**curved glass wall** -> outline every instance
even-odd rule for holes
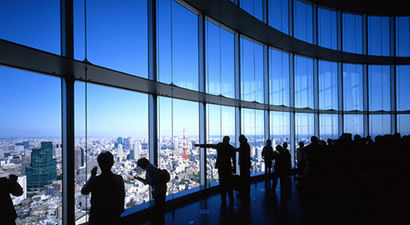
[[[269,29],[276,29],[296,39],[306,42],[315,49],[354,53],[358,60],[373,55],[369,61],[330,61],[326,58],[314,58],[271,47],[223,25],[225,21],[215,21],[183,1],[157,0],[154,9],[151,0],[122,2],[107,1],[97,4],[75,0],[73,20],[74,54],[73,71],[66,69],[56,54],[67,56],[61,45],[60,5],[56,3],[44,4],[24,4],[23,8],[10,1],[0,3],[1,19],[14,22],[0,24],[0,47],[8,50],[17,45],[38,56],[45,54],[36,50],[46,51],[51,69],[47,71],[40,68],[43,58],[38,59],[39,66],[20,61],[14,64],[7,62],[9,56],[0,57],[1,65],[0,98],[6,107],[0,112],[0,162],[2,174],[16,173],[27,195],[13,199],[18,212],[18,224],[60,223],[64,211],[72,211],[77,224],[87,223],[90,197],[79,194],[81,188],[90,176],[90,170],[97,165],[96,158],[101,151],[111,151],[117,161],[112,171],[123,176],[126,190],[125,213],[135,210],[134,206],[147,207],[150,198],[148,188],[131,177],[132,173],[144,176],[144,172],[136,167],[136,160],[141,157],[147,158],[159,167],[170,171],[171,180],[168,184],[168,200],[196,190],[201,186],[216,183],[218,179],[215,163],[216,150],[193,147],[198,142],[218,143],[224,135],[230,136],[233,146],[239,134],[247,135],[251,148],[252,174],[258,174],[264,170],[261,150],[267,138],[271,138],[274,145],[288,143],[293,163],[295,147],[299,140],[309,144],[311,135],[335,139],[343,132],[373,137],[398,131],[404,135],[410,134],[410,104],[409,99],[410,65],[381,65],[379,56],[397,59],[410,56],[409,39],[409,17],[390,17],[359,15],[325,8],[299,0],[251,1],[239,1],[240,7],[263,23],[265,11]],[[49,152],[47,162],[53,175],[34,186],[32,181],[36,171],[46,170],[31,163],[40,151]],[[71,191],[63,189],[62,180],[68,174],[74,177],[73,209],[63,208],[64,193]],[[69,132],[64,115],[68,113],[67,105],[74,108],[74,140],[68,139],[63,133]],[[74,102],[65,102],[70,87],[64,86],[69,72],[74,73]],[[72,161],[66,162],[63,155],[70,152],[75,153]],[[73,172],[63,169],[64,162],[72,164]],[[62,144],[72,142],[74,149],[65,149]],[[145,88],[140,86],[150,78]],[[21,58],[34,56],[20,54]]]

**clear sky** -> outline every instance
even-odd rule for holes
[[[74,0],[74,17],[75,59],[82,61],[86,58],[92,63],[146,78],[148,74],[147,49],[147,2],[131,0],[117,1],[87,1],[87,26],[85,26],[84,0]],[[61,135],[61,81],[57,78],[0,66],[0,138],[15,137],[55,137]],[[88,114],[87,123],[88,136],[148,136],[148,97],[144,94],[89,84],[85,96],[85,83],[75,82],[75,113],[76,135],[83,136],[85,132],[85,108]],[[198,37],[197,16],[179,4],[169,0],[158,0],[158,65],[159,81],[173,84],[198,91]],[[60,54],[60,1],[50,0],[3,0],[0,5],[0,38],[56,54]],[[207,58],[208,93],[221,94],[230,97],[234,96],[234,85],[233,34],[207,21],[206,30]],[[186,128],[186,134],[198,136],[198,104],[184,101],[164,99],[159,102],[161,111],[160,131],[162,135],[182,135],[182,131]],[[242,38],[241,58],[243,74],[243,99],[262,102],[263,70],[261,46]],[[377,55],[386,55],[389,50],[386,40],[386,18],[369,17],[369,32],[373,34],[369,41],[369,53]],[[362,73],[348,66],[346,75],[345,87],[351,87],[355,91],[345,90],[345,106],[362,108],[361,98],[363,89],[354,83]],[[361,17],[345,15],[342,22],[349,24],[344,31],[344,45],[347,51],[361,52],[361,45],[355,42],[360,39],[362,34],[353,32],[360,25],[359,21]],[[335,24],[333,12],[323,12],[323,21],[319,21],[320,31],[320,44],[325,47],[335,48],[334,36]],[[304,80],[307,85],[295,84],[297,93],[311,94],[313,81],[311,61],[296,63],[297,82]],[[381,86],[372,90],[372,102],[376,105],[388,105],[383,94],[389,91],[381,85],[388,71],[372,68],[369,72],[373,83]],[[298,14],[295,20],[298,38],[311,42],[311,32],[306,36],[305,30],[310,28],[306,25],[309,7],[302,2],[296,10]],[[409,54],[409,18],[400,18],[399,31],[400,54]],[[249,130],[258,135],[263,133],[263,123],[247,118],[260,118],[252,110],[244,114],[244,129]],[[278,82],[287,81],[283,74],[288,73],[278,61],[271,61],[271,79],[278,78]],[[311,133],[311,120],[300,117],[297,121],[301,128],[298,133]],[[251,4],[244,4],[245,10],[259,18],[260,14],[259,0]],[[385,121],[385,117],[373,117],[371,128],[376,132],[384,130],[386,122],[378,123],[379,119]],[[227,128],[218,128],[217,124],[211,125],[217,129],[211,133],[232,132],[232,120],[229,120]],[[345,129],[355,131],[362,119],[355,117],[352,123],[345,124]],[[297,105],[312,107],[311,100],[306,96],[298,98]],[[400,84],[400,106],[406,106],[402,97],[410,94],[409,89],[401,88],[404,84]],[[226,122],[226,114],[213,112],[211,117],[220,117],[214,121]],[[400,69],[400,79],[406,81],[409,75],[409,68]],[[272,24],[287,33],[287,23],[281,20],[280,24]],[[323,74],[331,76],[336,68],[323,67]],[[271,55],[276,57],[288,67],[288,62],[278,52]],[[286,93],[288,86],[282,84],[276,88]],[[288,104],[286,99],[272,102]],[[281,94],[270,94],[284,99]],[[335,129],[325,129],[332,133]],[[270,8],[274,9],[275,5],[271,3]]]

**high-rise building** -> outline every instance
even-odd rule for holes
[[[123,138],[122,137],[118,137],[117,140],[117,146],[119,144],[123,144]]]
[[[123,147],[126,151],[127,150],[131,149],[131,137],[127,137],[123,139]]]
[[[31,159],[31,167],[26,168],[27,181],[27,188],[42,188],[46,185],[50,184],[57,179],[56,166],[56,161],[53,157],[53,146],[52,142],[41,142],[41,148],[32,150]]]

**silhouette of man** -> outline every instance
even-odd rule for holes
[[[137,166],[140,167],[146,171],[146,179],[136,176],[134,177],[140,181],[151,186],[152,188],[152,193],[155,203],[154,207],[153,222],[155,224],[164,224],[164,220],[163,216],[165,207],[165,202],[167,186],[166,183],[161,181],[159,170],[145,158],[142,158],[137,161]]]
[[[102,152],[97,158],[98,164],[102,172],[100,175],[96,176],[97,172],[97,167],[94,167],[91,172],[91,177],[84,186],[80,192],[84,195],[91,193],[91,205],[89,223],[91,225],[102,225],[100,224],[115,225],[120,224],[120,215],[124,210],[125,192],[123,179],[120,175],[112,174],[111,169],[114,163],[114,156],[109,152]]]
[[[226,204],[226,193],[228,193],[230,203],[228,204],[232,204],[234,200],[233,195],[233,175],[232,173],[233,169],[232,162],[234,158],[235,150],[233,146],[229,144],[230,139],[229,136],[223,136],[223,143],[213,144],[195,144],[196,147],[208,148],[212,148],[217,150],[217,157],[215,166],[218,170],[219,180],[222,191],[221,192],[222,204]]]
[[[15,220],[17,217],[17,215],[11,199],[10,194],[14,195],[15,196],[20,196],[23,194],[23,190],[21,186],[17,183],[17,176],[15,175],[9,175],[9,178],[0,178],[0,224],[5,225],[15,225]]]
[[[235,151],[239,152],[240,177],[241,183],[240,193],[241,197],[249,197],[250,191],[250,169],[251,165],[250,154],[250,147],[247,141],[248,141],[246,137],[244,135],[240,135],[239,137],[240,147]]]
[[[273,155],[274,157],[274,152],[272,147],[272,143],[270,139],[269,138],[266,142],[266,144],[263,149],[261,155],[262,153],[262,158],[264,159],[265,165],[265,173],[267,179],[268,177],[268,175],[271,174],[272,165]]]
[[[303,175],[304,173],[306,161],[305,158],[304,141],[303,143],[302,141],[298,143],[297,154],[297,163],[299,176]]]
[[[278,145],[276,147],[277,152],[276,150],[274,158],[275,159],[275,163],[274,170],[275,168],[274,177],[274,187],[276,187],[277,179],[280,178],[281,184],[281,192],[283,189],[285,184],[284,180],[285,181],[289,175],[291,167],[291,156],[288,150],[284,149],[282,146]]]

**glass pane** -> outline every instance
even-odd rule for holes
[[[302,108],[313,108],[313,61],[312,59],[299,56],[295,56],[295,107]]]
[[[363,47],[362,42],[363,44],[362,35],[362,16],[353,14],[343,13],[342,17],[342,30],[343,38],[342,36],[343,44],[343,51],[361,54],[363,53]]]
[[[269,57],[269,79],[270,85],[269,89],[270,93],[270,104],[276,105],[280,105],[289,106],[289,54],[277,50],[271,49],[269,51],[270,56]]]
[[[339,135],[338,134],[338,115],[336,114],[320,114],[319,117],[319,127],[320,139],[324,140],[331,139],[338,139]]]
[[[362,111],[363,109],[363,66],[356,64],[343,64],[343,102],[345,111],[353,110],[357,110]]]
[[[397,130],[402,136],[406,135],[410,135],[410,115],[397,115]]]
[[[258,19],[262,21],[263,21],[263,0],[240,0],[240,2],[239,4],[241,8]]]
[[[309,144],[310,144],[310,138],[315,135],[314,134],[314,116],[313,114],[301,113],[295,113],[295,133],[296,141],[294,145],[295,145],[295,150],[297,147],[297,143],[302,142],[304,142],[305,146]],[[294,162],[296,157],[292,157],[292,162]],[[292,156],[294,156],[294,153],[292,153]]]
[[[223,136],[230,136],[230,142],[233,146],[235,142],[235,110],[233,107],[229,107],[217,105],[208,104],[207,107],[207,144],[216,144],[222,141]],[[207,169],[207,177],[208,185],[218,181],[218,172],[215,166],[216,161],[217,153],[215,149],[207,148],[207,159],[206,163]]]
[[[206,70],[207,72],[206,77],[207,75],[206,85],[207,93],[218,95],[222,95],[227,97],[234,98],[235,97],[234,86],[234,34],[211,22],[207,21],[206,26],[206,61],[207,65]]]
[[[397,110],[399,111],[410,110],[410,101],[408,97],[409,95],[410,97],[410,90],[409,86],[410,82],[410,67],[409,65],[405,65],[403,66],[396,66],[396,78],[397,84],[396,82]]]
[[[408,16],[406,17],[396,17],[396,56],[410,56],[410,17]]]
[[[325,8],[318,8],[318,42],[319,46],[320,46],[336,50],[337,48],[337,15],[336,11],[324,9]]]
[[[338,108],[338,88],[337,67],[337,63],[326,61],[319,60],[319,108],[324,110],[328,109],[332,109],[337,110]]]
[[[157,42],[158,81],[169,84],[172,83],[177,86],[193,90],[198,90],[198,16],[173,0],[157,0],[157,33],[158,37]]]
[[[261,153],[264,145],[264,113],[262,110],[242,109],[242,123],[241,121],[242,128],[242,134],[246,136],[249,144],[251,148],[251,174],[262,172],[264,171],[264,166],[262,166],[262,157]]]
[[[369,128],[370,136],[372,137],[373,141],[375,137],[379,135],[391,134],[391,115],[370,115],[369,118]]]
[[[363,137],[364,133],[363,128],[363,115],[344,115],[344,133],[351,133],[353,136],[357,134]]]
[[[60,1],[50,0],[33,1],[31,0],[21,0],[17,1],[9,0],[5,0],[0,2],[0,22],[0,39],[6,40],[59,55],[61,51],[61,40],[60,36],[61,32],[60,25]]]
[[[294,37],[309,43],[313,43],[313,36],[312,27],[313,23],[312,18],[312,5],[309,4],[298,0],[295,0],[294,11]]]
[[[268,24],[274,28],[284,33],[289,34],[289,29],[288,25],[289,17],[289,4],[288,0],[271,0],[269,1],[268,2]]]
[[[263,96],[263,47],[260,45],[241,37],[241,99],[248,101],[256,101],[262,103],[264,99]]]
[[[119,1],[108,0],[96,1],[86,1],[87,18],[86,23],[87,34],[85,35],[84,0],[74,0],[74,13],[75,17],[74,21],[75,35],[75,58],[79,60],[86,59],[93,64],[98,65],[123,72],[146,78],[148,77],[148,55],[147,5],[147,1],[135,1],[131,0]],[[86,52],[84,52],[84,39],[87,38],[87,41]]]
[[[390,56],[390,26],[389,17],[373,16],[369,16],[368,19],[368,53],[369,55],[373,55]]]
[[[17,181],[22,188],[24,194],[12,198],[17,214],[16,224],[39,224],[43,223],[62,224],[60,213],[62,209],[62,156],[61,123],[61,79],[5,67],[0,67],[0,102],[5,105],[0,112],[0,177],[8,177],[11,173],[18,177]]]
[[[290,121],[290,116],[289,112],[279,112],[271,111],[270,114],[270,137],[272,142],[272,146],[275,146],[279,144],[283,144],[283,142],[287,142],[290,147],[290,124],[289,119]]]
[[[368,68],[369,73],[368,77],[369,99],[369,110],[372,111],[382,110],[386,111],[390,111],[391,107],[390,106],[390,66],[369,65]]]
[[[166,169],[170,172],[171,180],[168,184],[168,195],[200,186],[199,148],[194,147],[194,143],[199,143],[199,110],[198,103],[162,97],[159,97],[158,104],[159,119],[158,123],[159,129],[159,142],[158,163],[160,168]]]

